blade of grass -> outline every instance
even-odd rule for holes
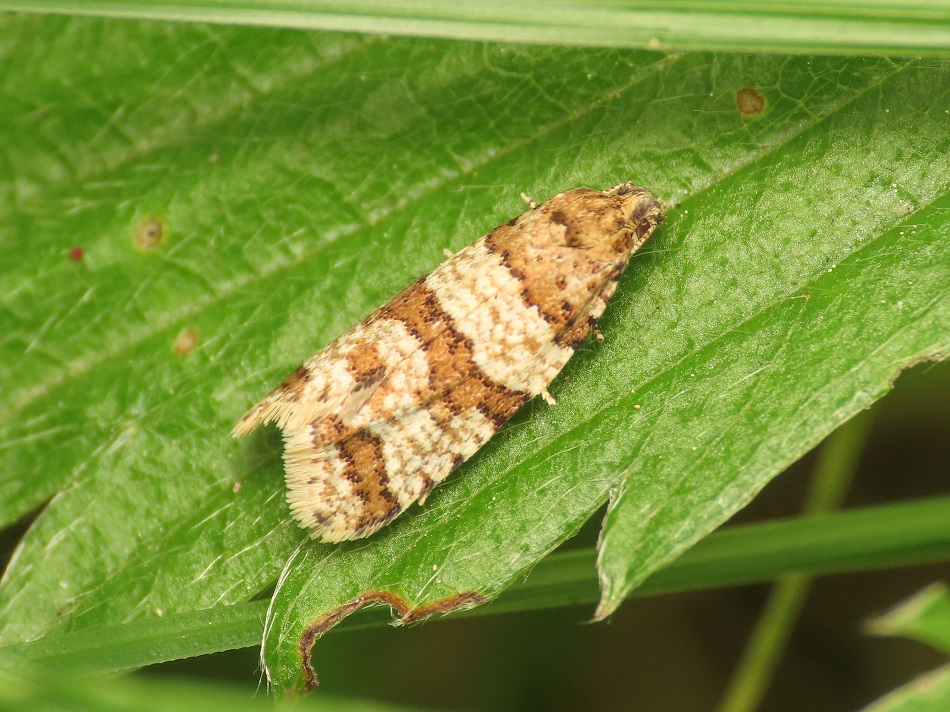
[[[950,533],[945,525],[950,518],[950,497],[946,497],[725,529],[706,538],[668,567],[648,579],[632,596],[642,596],[761,582],[792,573],[827,574],[950,559]],[[86,672],[111,673],[161,662],[260,644],[267,601],[254,602],[79,632],[63,634],[0,649],[6,653]],[[509,588],[497,600],[474,609],[458,612],[456,617],[529,611],[596,602],[600,596],[595,571],[596,552],[592,549],[555,554],[540,562],[527,579]],[[343,621],[333,632],[390,625],[392,616],[383,608],[364,610]]]
[[[868,3],[840,0],[818,4],[805,0],[763,2],[712,0],[676,0],[659,6],[639,0],[617,0],[595,3],[540,0],[489,0],[477,3],[450,3],[439,0],[238,0],[209,1],[169,0],[159,3],[140,0],[9,0],[0,3],[0,9],[38,12],[337,30],[466,39],[684,50],[703,50],[860,53],[865,54],[947,54],[950,49],[950,4],[945,0],[909,4],[895,0]]]
[[[267,712],[274,709],[273,701],[264,694],[250,696],[246,688],[237,685],[165,678],[132,677],[123,679],[86,679],[72,672],[52,674],[45,667],[33,664],[13,656],[0,655],[0,710],[41,710],[48,712],[63,710],[82,710],[86,712],[124,712],[131,709],[140,712],[204,712],[209,709],[226,709],[230,712]],[[286,702],[281,707],[286,710],[301,710],[318,709],[322,712],[408,712],[411,708],[372,703],[359,699],[321,695],[319,699],[300,699]]]
[[[164,618],[140,620],[123,625],[114,625],[45,637],[32,642],[0,648],[0,654],[7,653],[31,660],[65,667],[77,672],[112,673],[134,669],[148,665],[229,650],[252,647],[260,644],[267,604],[265,600],[170,615]]]

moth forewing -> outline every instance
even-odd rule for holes
[[[604,192],[581,187],[559,194],[503,225],[452,256],[307,361],[237,423],[232,434],[238,438],[262,424],[276,422],[284,434],[287,499],[295,519],[317,539],[332,542],[364,537],[380,529],[414,502],[423,502],[432,488],[479,449],[529,399],[545,391],[602,314],[630,257],[664,218],[663,205],[646,190],[624,182]]]

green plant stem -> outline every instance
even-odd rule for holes
[[[812,576],[798,574],[784,578],[775,583],[719,708],[719,712],[751,712],[759,708],[762,699],[769,686],[795,627],[811,586]],[[865,412],[836,430],[821,447],[803,513],[811,515],[837,510],[843,500],[856,471],[869,434],[872,420],[871,412]]]
[[[658,5],[640,0],[617,0],[592,3],[542,0],[486,0],[476,3],[457,3],[438,0],[163,0],[9,0],[0,3],[0,9],[50,13],[93,15],[137,19],[155,19],[353,31],[466,39],[602,46],[645,47],[667,50],[691,50],[870,53],[891,54],[947,54],[950,49],[950,4],[945,0],[909,4],[898,0],[864,3],[851,0],[833,0],[819,4],[802,0],[755,2],[751,0],[676,0]]]
[[[725,529],[711,535],[666,568],[650,577],[633,595],[641,596],[761,582],[794,573],[812,575],[890,567],[950,559],[950,497],[946,497]],[[87,672],[110,673],[160,662],[260,644],[267,601],[259,601],[60,635],[3,648],[3,652]],[[596,552],[591,549],[552,555],[540,563],[526,580],[513,586],[492,603],[453,615],[486,615],[594,603],[600,598],[595,572]],[[387,625],[392,617],[384,607],[356,613],[332,630],[342,631]]]

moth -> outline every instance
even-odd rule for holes
[[[297,522],[322,542],[338,542],[372,535],[415,502],[423,503],[432,489],[487,441],[529,400],[539,394],[554,404],[546,389],[603,313],[630,258],[664,218],[664,206],[646,190],[627,181],[602,192],[582,187],[561,193],[500,226],[452,256],[309,359],[236,423],[231,434],[240,438],[261,425],[276,423],[283,433],[288,506]]]

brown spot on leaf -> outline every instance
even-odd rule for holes
[[[74,262],[78,262],[82,260],[84,255],[84,250],[78,245],[71,248],[69,252],[69,258]]]
[[[135,229],[135,241],[137,246],[144,251],[150,251],[159,247],[163,240],[165,231],[163,223],[155,217],[150,217],[142,220]]]
[[[192,327],[187,327],[177,336],[173,344],[174,351],[179,355],[186,355],[192,352],[197,346],[199,342],[199,336],[197,330]]]
[[[760,114],[764,111],[765,105],[765,97],[756,89],[747,87],[737,91],[736,96],[736,104],[741,116],[752,116]]]
[[[302,667],[305,680],[305,690],[310,692],[320,684],[312,662],[312,649],[317,639],[343,619],[366,604],[381,603],[388,605],[399,616],[398,624],[412,623],[426,618],[434,614],[448,614],[456,610],[473,607],[487,602],[487,597],[475,592],[466,592],[458,593],[430,604],[412,607],[399,595],[385,591],[373,591],[364,594],[324,614],[311,623],[302,633],[299,646]]]

